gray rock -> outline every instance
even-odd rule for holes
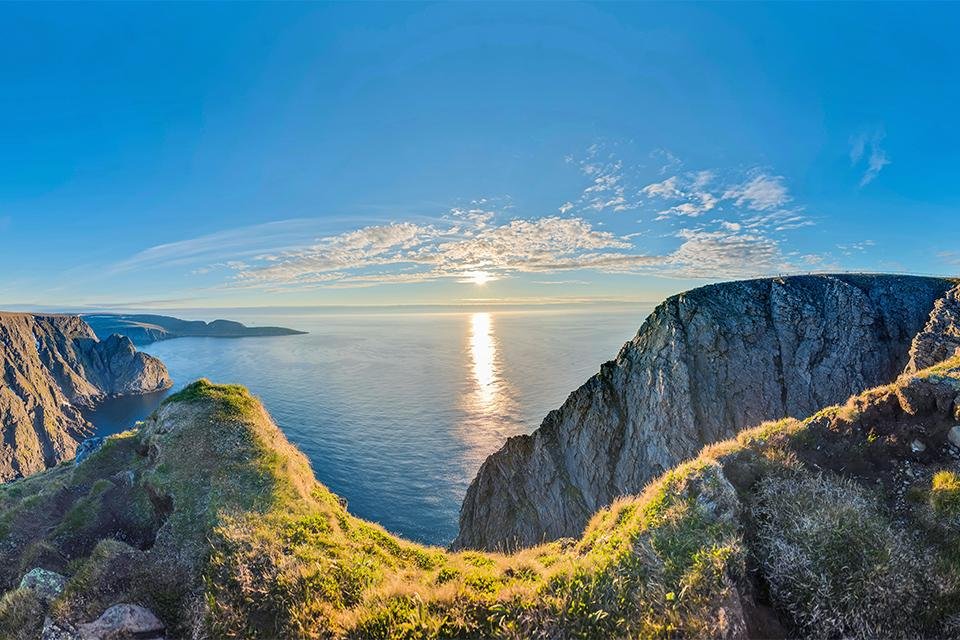
[[[960,286],[952,289],[942,298],[936,302],[925,327],[914,339],[910,351],[910,359],[905,369],[905,373],[912,373],[935,365],[960,353]]]
[[[49,617],[46,617],[42,628],[41,636],[41,640],[82,640],[82,638],[77,630],[74,626],[64,622],[56,621]]]
[[[948,439],[951,444],[956,448],[960,449],[960,424],[951,428],[948,433]]]
[[[130,604],[117,604],[110,607],[96,620],[90,623],[79,625],[78,629],[80,636],[83,640],[153,640],[162,638],[164,633],[164,625],[153,613],[146,608]]]
[[[34,591],[41,600],[49,602],[58,597],[66,587],[67,579],[58,573],[41,568],[34,568],[24,575],[20,583],[20,588],[25,588]]]
[[[809,415],[823,407],[841,402],[852,394],[894,379],[907,363],[912,340],[927,321],[936,301],[954,286],[946,279],[891,276],[841,275],[765,279],[706,286],[668,299],[647,318],[636,337],[557,409],[549,414],[533,435],[514,437],[486,460],[468,490],[460,513],[460,530],[454,548],[513,548],[560,537],[579,535],[591,514],[620,495],[638,493],[648,481],[709,444],[768,419]]]
[[[106,437],[93,437],[83,440],[77,448],[75,456],[75,462],[79,464],[90,455],[100,449],[106,440]]]
[[[915,453],[921,453],[926,450],[926,445],[921,441],[915,438],[911,443],[911,451]]]

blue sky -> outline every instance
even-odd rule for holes
[[[856,270],[957,274],[960,269],[960,151],[956,112],[960,99],[960,6],[909,4],[337,4],[113,4],[95,5],[2,5],[0,14],[0,305],[157,307],[434,303],[482,301],[649,300],[708,281],[790,272]]]

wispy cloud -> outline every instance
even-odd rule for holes
[[[681,159],[668,150],[664,149],[656,149],[650,153],[650,158],[661,163],[659,174],[664,175],[677,171],[683,164]]]
[[[846,244],[837,244],[835,248],[848,257],[858,253],[862,253],[870,249],[875,246],[875,242],[869,239]]]
[[[657,212],[656,220],[665,220],[673,218],[697,218],[709,212],[715,212],[734,219],[717,218],[718,225],[733,224],[756,231],[784,232],[814,224],[805,214],[802,207],[791,205],[793,198],[789,192],[784,177],[755,168],[744,174],[729,176],[723,181],[714,170],[702,170],[679,174],[645,186],[639,191],[653,202],[662,202],[670,206]]]
[[[582,173],[591,180],[591,184],[585,188],[576,202],[566,202],[559,208],[562,214],[575,209],[599,212],[608,210],[619,212],[637,208],[639,204],[638,200],[627,191],[623,162],[599,144],[594,144],[587,149],[586,156],[578,161],[571,155],[566,161],[578,164]]]
[[[715,277],[716,273],[727,277],[747,277],[787,271],[792,267],[784,257],[777,241],[759,234],[746,233],[736,230],[724,230],[714,231],[685,229],[676,234],[684,241],[669,260],[672,274],[687,277]]]
[[[537,281],[533,281],[532,284],[543,285],[590,285],[592,282],[585,280],[539,280]]]
[[[356,288],[437,281],[476,282],[530,275],[577,272],[645,274],[689,278],[725,278],[754,276],[787,271],[794,263],[811,266],[813,253],[801,258],[782,249],[785,234],[813,224],[788,190],[786,178],[766,169],[732,170],[705,169],[675,172],[684,165],[676,156],[657,154],[668,173],[656,173],[645,160],[632,165],[602,146],[594,144],[580,160],[568,158],[587,180],[578,197],[560,204],[555,215],[517,216],[510,201],[480,199],[437,215],[403,216],[407,219],[353,226],[340,219],[338,229],[332,232],[329,219],[299,219],[233,229],[151,247],[114,265],[109,272],[116,274],[140,270],[181,268],[204,279],[205,286],[220,279],[222,288],[279,291],[322,288]],[[584,283],[581,273],[567,277],[530,278],[527,282],[542,285]],[[602,215],[630,208],[655,212],[647,221]]]
[[[414,282],[449,278],[464,279],[476,272],[490,273],[493,277],[515,273],[555,272],[576,269],[599,269],[625,263],[637,264],[655,260],[646,256],[622,252],[634,246],[611,233],[594,229],[591,224],[580,218],[547,217],[528,220],[515,220],[502,224],[490,224],[492,212],[455,212],[448,226],[401,224],[366,228],[325,238],[304,249],[257,257],[238,270],[237,280],[244,285],[288,286],[302,284],[337,283],[339,287],[348,284]]]
[[[641,189],[641,193],[648,197],[654,198],[662,198],[669,199],[681,197],[683,194],[679,187],[679,179],[676,175],[662,181],[649,184]]]
[[[952,266],[960,266],[960,252],[949,250],[951,251],[941,251],[936,254],[939,259],[946,264]]]
[[[747,181],[726,191],[722,197],[726,199],[732,199],[737,206],[743,206],[756,211],[768,211],[782,207],[791,200],[782,176],[770,175],[763,173],[758,173]]]
[[[704,170],[680,175],[676,175],[659,182],[649,184],[641,189],[641,193],[649,199],[658,199],[675,202],[672,206],[659,212],[658,219],[664,219],[675,216],[697,217],[715,208],[721,199],[708,188],[715,177],[713,171]]]
[[[851,166],[865,166],[865,170],[858,185],[862,187],[873,181],[879,174],[883,168],[892,162],[886,152],[880,145],[885,137],[885,133],[881,129],[870,132],[864,132],[850,138],[850,156]]]
[[[316,233],[322,222],[316,219],[291,219],[230,229],[184,240],[156,245],[138,253],[109,267],[107,272],[114,274],[152,268],[165,268],[202,263],[206,266],[224,260],[237,260],[282,247],[291,247],[308,242],[312,233]]]

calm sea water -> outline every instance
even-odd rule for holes
[[[276,324],[310,331],[309,335],[242,339],[184,338],[155,343],[143,348],[166,363],[177,389],[202,376],[217,382],[244,384],[259,396],[287,437],[308,455],[318,479],[347,500],[352,513],[380,523],[389,530],[420,542],[446,545],[456,536],[460,502],[482,461],[510,436],[534,431],[548,411],[555,408],[634,335],[651,308],[638,306],[619,310],[434,313],[234,315],[249,324]],[[153,411],[165,393],[146,397],[113,399],[89,415],[101,435],[124,430]]]

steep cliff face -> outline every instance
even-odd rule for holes
[[[640,492],[648,481],[709,444],[768,419],[806,415],[869,387],[894,379],[907,364],[912,338],[925,326],[934,304],[953,284],[945,279],[891,276],[839,275],[767,279],[711,285],[675,296],[660,304],[621,352],[547,417],[532,435],[512,438],[483,464],[463,502],[456,548],[510,548],[580,534],[590,515],[620,495]]]
[[[960,286],[952,289],[942,298],[937,301],[923,330],[915,337],[910,350],[910,358],[904,373],[914,373],[950,358],[960,352]]]
[[[169,387],[171,382],[163,364],[155,358],[136,351],[129,339],[117,335],[100,342],[89,327],[78,317],[11,313],[0,313],[0,434],[0,482],[47,468],[73,456],[79,441],[91,432],[91,426],[82,416],[80,408],[91,406],[105,396],[156,391]]]

